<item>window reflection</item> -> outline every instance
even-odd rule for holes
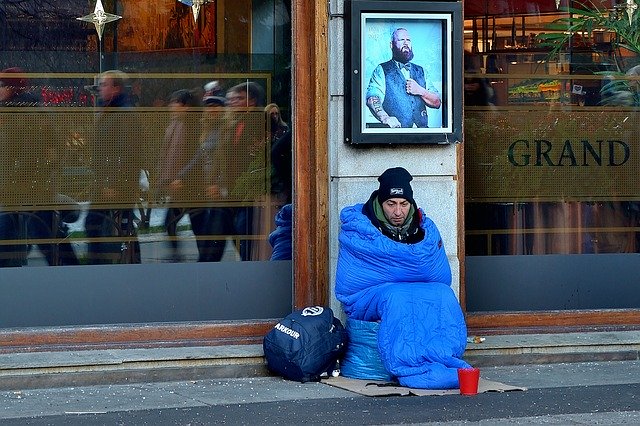
[[[629,40],[628,29],[637,25],[638,15],[629,16],[624,7],[613,2],[573,3],[571,16],[566,7],[537,1],[507,1],[490,3],[465,2],[465,216],[466,254],[471,256],[625,253],[640,252],[640,188],[635,177],[639,164],[635,154],[639,142],[636,130],[640,122],[637,84],[640,60],[635,40]],[[576,31],[582,19],[590,31]],[[587,22],[590,16],[596,17],[593,26]],[[584,7],[589,9],[587,14],[579,13]]]
[[[105,8],[124,17],[116,24],[106,25],[102,44],[93,29],[56,32],[58,53],[46,51],[52,40],[36,39],[35,46],[24,41],[26,32],[17,30],[40,28],[11,12],[12,5],[4,5],[2,47],[24,53],[22,62],[0,73],[0,128],[2,197],[0,201],[0,266],[66,265],[108,263],[205,262],[270,260],[273,250],[268,237],[276,228],[275,217],[284,205],[291,204],[291,166],[290,97],[290,2],[275,1],[247,2],[217,2],[205,5],[195,24],[189,6],[169,0],[158,2],[104,2]],[[47,3],[48,13],[59,28],[82,25],[74,20],[83,13],[62,1],[58,7]],[[253,44],[250,32],[257,26],[273,35]],[[192,101],[171,97],[177,93],[189,93]],[[271,121],[275,110],[280,120]],[[38,19],[35,9],[28,16]]]
[[[291,201],[291,135],[287,128],[271,132],[271,111],[278,107],[272,103],[268,114],[264,111],[266,79],[237,83],[236,79],[221,79],[220,94],[204,96],[204,90],[178,89],[167,101],[169,107],[131,108],[131,85],[126,85],[127,96],[115,95],[113,104],[97,96],[97,109],[44,108],[35,100],[20,106],[5,101],[0,112],[4,147],[3,182],[8,183],[2,202],[3,256],[7,258],[6,267],[21,264],[42,264],[43,256],[51,265],[85,263],[122,263],[178,261],[267,260],[272,255],[267,236],[275,229],[274,218],[280,208]],[[70,254],[58,260],[52,259],[51,250]],[[112,91],[112,84],[100,80],[102,89]],[[142,88],[153,82],[137,81]],[[25,95],[15,102],[31,98]]]

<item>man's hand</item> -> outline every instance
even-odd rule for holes
[[[432,108],[439,108],[441,104],[441,99],[437,93],[433,93],[429,91],[421,86],[413,79],[410,78],[406,80],[406,92],[412,95],[419,96],[422,98],[426,105]]]
[[[401,127],[401,125],[397,118],[393,116],[389,116],[383,108],[381,104],[382,102],[380,98],[376,96],[371,97],[367,98],[366,103],[370,110],[374,115],[381,123],[386,125],[392,128],[397,128]]]
[[[423,95],[426,91],[426,89],[421,86],[414,80],[410,78],[406,80],[406,91],[407,93],[412,95],[423,96]]]
[[[384,124],[390,127],[391,128],[399,128],[401,127],[401,123],[399,121],[396,117],[390,116],[386,115],[388,116],[382,118],[381,121]]]
[[[211,199],[215,200],[221,198],[222,194],[221,188],[217,185],[214,184],[207,187],[205,191],[206,191],[207,196]]]
[[[169,190],[173,193],[175,193],[181,191],[184,187],[183,181],[180,179],[176,179],[169,184]]]

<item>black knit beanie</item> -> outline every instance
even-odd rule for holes
[[[414,204],[413,193],[410,182],[413,178],[411,174],[405,169],[401,167],[394,167],[386,170],[378,179],[380,185],[377,196],[380,204],[391,198],[402,198]]]

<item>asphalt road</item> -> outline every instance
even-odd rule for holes
[[[626,424],[635,425],[640,424],[640,383],[630,384],[577,386],[533,389],[501,393],[485,393],[470,397],[456,395],[419,397],[415,396],[375,398],[354,394],[332,398],[288,400],[195,406],[179,408],[136,409],[132,408],[122,411],[95,411],[90,413],[69,411],[62,415],[45,415],[1,420],[2,425],[199,425],[217,424],[238,425],[388,425],[411,424],[468,424],[473,423],[489,425],[512,424]]]

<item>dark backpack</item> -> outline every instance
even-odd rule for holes
[[[346,344],[346,332],[340,320],[335,318],[331,309],[318,306],[312,306],[293,312],[277,323],[271,331],[264,338],[263,347],[268,369],[288,379],[303,382],[318,381],[323,373],[330,373],[336,368],[336,362],[343,352]]]

